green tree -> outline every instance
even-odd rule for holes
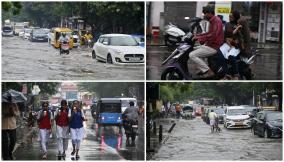
[[[10,89],[15,89],[13,90],[20,91],[21,93],[24,84],[26,84],[28,88],[28,93],[32,93],[31,92],[33,85],[38,85],[41,91],[41,92],[39,93],[44,94],[52,95],[58,92],[58,87],[60,83],[58,82],[25,82],[2,82],[2,91],[4,92]]]

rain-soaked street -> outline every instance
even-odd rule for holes
[[[277,44],[275,45],[268,46],[268,48],[264,47],[264,48],[261,47],[257,50],[259,50],[259,55],[257,55],[256,60],[251,66],[252,71],[254,75],[254,80],[281,80],[282,78],[282,48],[280,48]],[[171,53],[174,49],[170,49],[167,47],[163,45],[155,45],[153,46],[147,46],[147,64],[146,68],[147,80],[159,80],[161,79],[161,75],[164,68],[163,66],[162,68],[162,63]],[[190,63],[189,67],[191,72],[194,73],[196,70],[196,66],[191,62],[193,61],[189,61]]]
[[[261,138],[253,134],[250,129],[225,129],[221,123],[220,126],[223,132],[219,133],[211,133],[209,125],[205,124],[200,117],[198,117],[192,120],[187,120],[179,119],[181,120],[171,119],[161,119],[160,124],[162,124],[164,128],[169,128],[169,125],[171,125],[171,120],[175,120],[176,124],[171,134],[165,136],[168,138],[163,143],[157,152],[151,158],[151,160],[282,160],[282,138],[278,139],[272,138],[271,139]]]
[[[139,130],[139,134],[136,139],[136,146],[126,146],[126,139],[123,127],[121,130],[115,126],[109,126],[103,127],[99,129],[92,118],[89,111],[87,113],[88,121],[84,124],[85,130],[85,137],[82,142],[80,152],[79,150],[80,159],[75,159],[71,155],[72,147],[71,140],[69,140],[69,144],[65,160],[125,160],[144,160],[144,120],[140,117],[138,126]],[[35,132],[30,132],[26,134],[18,130],[17,136],[25,136],[23,142],[17,144],[14,153],[16,160],[40,160],[42,155],[40,144],[37,139],[37,131],[35,127]],[[53,137],[50,141],[48,147],[48,160],[57,160],[57,155],[56,132],[54,127],[53,132]]]
[[[116,65],[99,62],[91,58],[91,49],[84,48],[80,49],[75,48],[71,50],[69,55],[59,55],[59,50],[53,47],[46,42],[31,42],[23,39],[17,36],[12,37],[2,37],[2,79],[5,80],[144,80],[144,65],[129,65],[131,66],[123,65]]]

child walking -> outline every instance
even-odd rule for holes
[[[69,126],[68,111],[67,102],[66,100],[62,100],[61,102],[61,106],[60,108],[56,110],[55,114],[56,128],[57,143],[58,149],[58,159],[61,159],[61,157],[66,157],[66,155],[65,153],[68,148],[68,144]]]
[[[73,103],[68,115],[70,123],[70,129],[72,141],[73,150],[71,153],[71,154],[73,157],[76,152],[76,159],[80,158],[79,157],[79,151],[81,142],[84,136],[83,120],[84,121],[86,121],[85,116],[82,109],[80,108],[79,101],[75,100]]]
[[[38,119],[39,127],[39,133],[40,137],[41,145],[43,152],[42,160],[43,159],[47,159],[47,146],[48,140],[52,131],[52,127],[51,129],[52,124],[53,116],[51,112],[48,108],[48,102],[43,102],[42,105],[42,110],[39,111],[37,119]]]

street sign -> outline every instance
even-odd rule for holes
[[[231,12],[231,8],[227,7],[218,7],[217,9],[217,13],[222,13],[229,14]]]

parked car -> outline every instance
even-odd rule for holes
[[[96,43],[94,44],[92,52],[92,58],[101,61],[109,63],[122,64],[144,64],[145,56],[144,49],[140,47],[139,48],[139,44],[131,35],[121,34],[107,34],[105,35],[101,35]]]
[[[19,32],[19,37],[25,38],[24,37],[25,29],[21,29]]]
[[[36,29],[32,29],[30,36],[30,39],[28,39],[32,42],[36,41],[41,42],[48,42],[48,38],[47,34],[45,30],[41,28],[40,29],[34,28]]]
[[[14,35],[13,32],[13,28],[10,26],[4,26],[2,29],[2,36],[13,36]]]
[[[182,109],[181,117],[184,119],[191,119],[195,117],[194,115],[193,117],[193,107],[190,105],[184,105],[184,107]]]
[[[209,112],[210,113],[212,109],[216,109],[213,107],[205,107],[204,111],[205,111],[204,115],[204,119],[203,120],[206,124],[210,124],[209,116]]]
[[[194,109],[195,113],[195,116],[201,116],[202,114],[202,107],[200,105],[196,105],[198,106],[195,106],[195,111]]]
[[[256,115],[261,109],[259,107],[251,106],[245,106],[245,108],[249,116],[252,118],[256,117]]]
[[[225,113],[224,109],[220,107],[219,107],[215,109],[214,108],[214,112],[217,114],[218,118],[218,123],[223,124],[224,123],[224,119]]]
[[[224,127],[227,128],[250,128],[252,126],[251,122],[250,117],[247,113],[247,112],[244,106],[230,106],[225,109]]]
[[[24,39],[29,39],[32,31],[32,29],[28,28],[26,28],[24,32]]]
[[[267,137],[265,138],[276,137],[282,137],[282,119],[282,112],[272,111],[259,111],[256,116],[253,120],[253,129],[254,135],[257,135],[261,137]]]

